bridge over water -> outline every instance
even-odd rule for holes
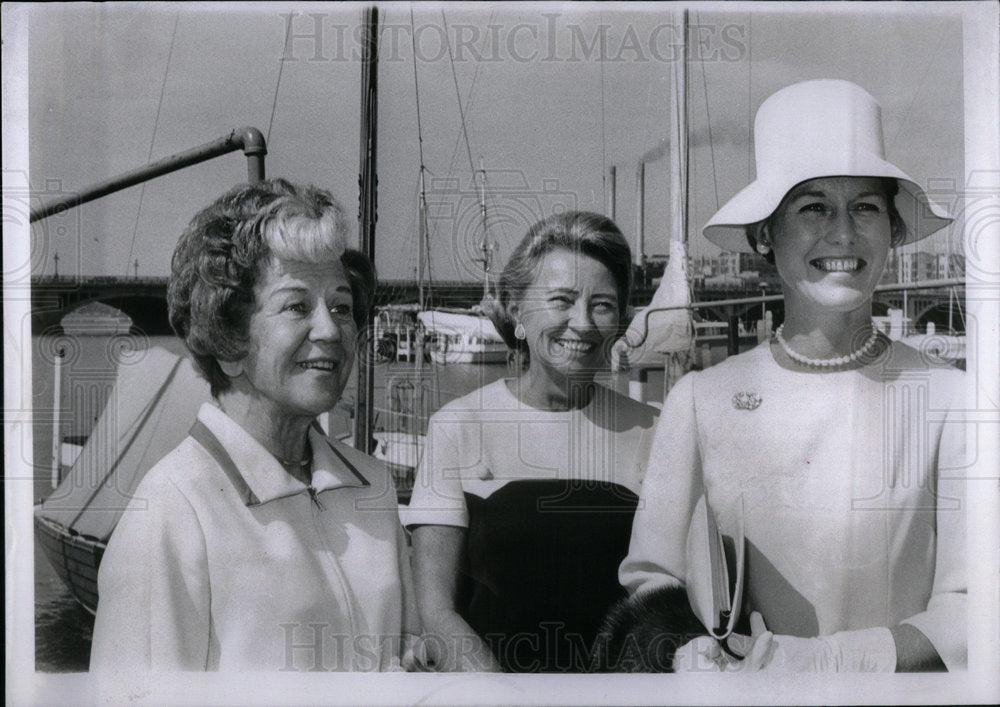
[[[135,328],[152,335],[170,333],[166,302],[167,277],[125,277],[103,276],[84,277],[48,276],[31,278],[32,332],[38,334],[57,326],[64,315],[90,302],[99,301],[121,310],[131,318]],[[912,322],[921,330],[929,320],[940,330],[947,329],[950,321],[958,329],[963,328],[964,286],[880,292],[876,294],[875,314],[884,314],[888,308],[905,309]],[[693,293],[694,301],[706,304],[698,310],[704,319],[725,321],[731,318],[756,319],[760,317],[762,293],[770,296],[766,306],[773,314],[776,322],[783,321],[783,302],[774,298],[775,288],[761,289],[758,284],[712,287],[696,284]],[[425,286],[425,299],[429,307],[469,307],[482,300],[482,283],[440,281]],[[386,280],[380,282],[376,292],[376,305],[412,303],[418,300],[418,285],[409,280]],[[639,285],[633,293],[632,304],[638,307],[649,303],[655,287]],[[758,301],[731,304],[725,302],[752,298]]]

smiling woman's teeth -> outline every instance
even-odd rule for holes
[[[566,350],[578,353],[584,353],[589,351],[592,349],[593,345],[589,343],[576,340],[557,339],[557,343],[561,345]]]
[[[862,265],[862,261],[857,258],[819,258],[811,261],[811,264],[818,269],[827,272],[852,272],[860,269]]]

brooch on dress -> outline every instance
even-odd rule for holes
[[[742,410],[754,410],[760,406],[762,402],[762,398],[758,394],[751,392],[738,392],[733,395],[732,402],[735,409]]]

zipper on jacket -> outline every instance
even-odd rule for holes
[[[352,596],[346,576],[336,556],[328,542],[328,534],[318,514],[326,509],[319,500],[315,489],[310,484],[307,488],[313,504],[311,515],[313,529],[323,550],[322,556],[325,562],[339,586],[349,631],[351,636],[359,636],[355,614]],[[344,656],[344,667],[350,669],[357,659],[355,646],[349,645]],[[381,657],[378,663],[381,667]]]
[[[307,488],[310,497],[313,503],[314,503],[318,510],[323,511],[325,510],[325,506],[319,500],[317,492],[313,486],[309,485]]]

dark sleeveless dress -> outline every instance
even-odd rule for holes
[[[512,672],[582,672],[589,669],[596,632],[609,606],[626,594],[617,579],[618,566],[627,553],[638,496],[623,486],[605,482],[551,480],[511,481],[485,499],[470,493],[465,494],[469,515],[466,579],[459,598],[460,612],[476,633],[484,638],[505,670]]]

